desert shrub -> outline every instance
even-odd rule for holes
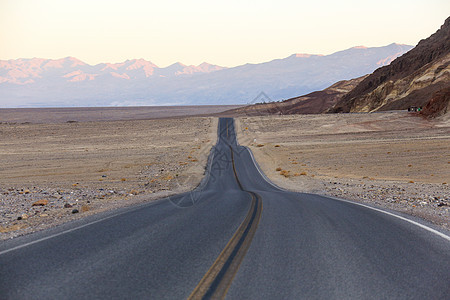
[[[281,170],[280,172],[280,176],[281,175],[287,178],[290,177],[290,171],[285,170]]]

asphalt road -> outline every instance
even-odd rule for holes
[[[94,216],[49,230],[4,242],[0,246],[0,299],[179,299],[190,298],[267,299],[450,299],[450,238],[430,228],[372,208],[349,202],[316,195],[289,192],[280,189],[268,182],[258,169],[248,149],[237,145],[232,118],[219,120],[218,143],[212,150],[205,179],[195,191],[147,204]]]

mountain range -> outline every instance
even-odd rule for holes
[[[279,114],[310,114],[315,113],[370,112],[423,107],[420,113],[424,117],[433,118],[445,115],[447,118],[450,111],[450,16],[437,32],[427,38],[420,41],[417,46],[403,55],[396,58],[388,65],[378,68],[371,74],[348,80],[342,80],[321,91],[317,91],[301,96],[291,98],[280,102],[264,103],[259,103],[238,108],[225,112],[224,115],[256,115]]]
[[[42,58],[7,60],[0,60],[0,107],[122,106],[157,105],[243,104],[259,101],[257,96],[263,92],[270,100],[281,100],[322,89],[338,81],[362,76],[390,63],[395,59],[410,50],[412,46],[396,44],[391,44],[383,47],[355,47],[328,55],[294,54],[288,57],[258,64],[247,64],[231,68],[203,63],[197,66],[189,66],[178,63],[163,68],[143,59],[134,59],[119,63],[102,63],[95,65],[90,65],[72,57],[55,60]]]

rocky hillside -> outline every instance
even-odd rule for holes
[[[450,86],[443,89],[433,94],[433,97],[430,99],[421,112],[422,115],[426,117],[431,118],[439,117],[446,114],[450,111]]]
[[[382,67],[378,69],[360,83],[351,91],[340,99],[330,112],[363,112],[380,111],[396,109],[405,109],[411,105],[418,106],[425,106],[432,97],[433,94],[442,90],[450,86],[450,16],[438,31],[425,40],[421,40],[416,47],[400,57],[394,60],[390,65]]]
[[[354,79],[340,81],[321,91],[317,91],[303,96],[293,98],[280,102],[260,103],[231,110],[226,112],[225,114],[236,115],[256,115],[279,114],[285,115],[290,114],[316,114],[325,112],[338,102],[342,97],[358,85],[367,75]]]

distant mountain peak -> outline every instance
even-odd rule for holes
[[[308,58],[312,56],[311,54],[299,53],[295,54],[295,57],[298,58]]]
[[[44,67],[47,68],[62,68],[67,66],[70,67],[84,66],[87,65],[87,64],[76,58],[72,57],[69,56],[64,58],[53,60],[51,59],[46,62]]]
[[[286,58],[292,59],[299,58],[305,58],[318,57],[325,56],[321,54],[314,54],[300,53],[296,53],[294,54],[293,54]]]
[[[168,68],[175,67],[186,67],[186,65],[180,62],[176,62],[168,66]]]
[[[215,71],[224,70],[222,69],[227,69],[226,67],[222,67],[217,65],[210,64],[206,62],[202,62],[204,63],[199,64],[196,68],[201,71],[204,72],[209,73]]]

